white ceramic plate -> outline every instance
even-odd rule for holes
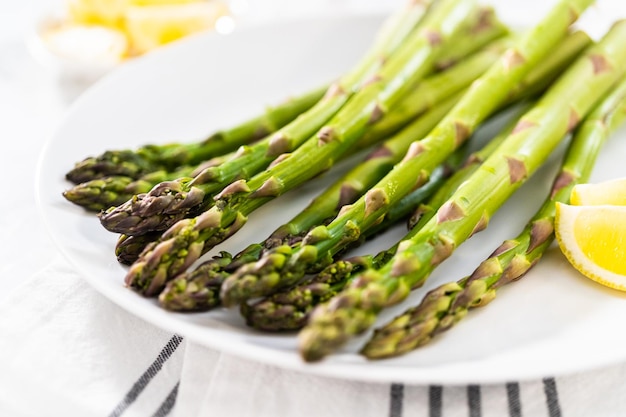
[[[38,190],[41,213],[57,246],[76,269],[102,294],[143,319],[202,344],[251,359],[308,373],[370,381],[433,383],[500,382],[576,372],[610,364],[626,359],[626,333],[621,330],[626,312],[626,296],[594,284],[572,271],[556,247],[522,280],[501,290],[497,299],[489,307],[473,312],[463,323],[428,346],[400,358],[369,363],[356,353],[365,338],[358,339],[320,364],[304,364],[298,356],[294,335],[267,335],[246,328],[237,311],[220,309],[208,313],[187,315],[167,312],[123,286],[124,268],[117,263],[112,251],[117,237],[103,230],[95,216],[65,201],[60,193],[71,185],[63,177],[77,160],[110,149],[128,148],[147,143],[197,139],[219,127],[226,127],[258,112],[263,106],[330,80],[354,63],[371,41],[381,19],[372,15],[291,21],[239,31],[225,37],[210,35],[196,37],[127,64],[104,79],[78,100],[44,150],[40,165]],[[542,202],[558,159],[556,154],[545,167],[504,206],[487,230],[466,243],[406,302],[382,314],[380,324],[419,299],[430,287],[465,276],[504,239],[514,236]],[[266,237],[275,227],[295,214],[332,176],[327,175],[269,204],[254,214],[241,232],[217,248],[235,251]],[[593,181],[625,175],[622,162],[626,157],[626,131],[622,130],[610,141],[597,164]],[[386,247],[402,235],[401,227],[358,250],[363,253]]]

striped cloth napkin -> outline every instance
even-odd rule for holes
[[[167,416],[181,417],[212,416],[247,417],[347,417],[407,417],[411,416],[448,417],[544,416],[551,417],[614,417],[626,415],[626,364],[571,376],[554,378],[548,375],[542,380],[484,385],[452,386],[368,383],[308,375],[242,359],[186,341],[183,337],[163,331],[126,312],[92,289],[64,260],[59,258],[3,297],[0,309],[0,416],[14,417]]]

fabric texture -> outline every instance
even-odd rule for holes
[[[550,417],[622,416],[626,407],[626,363],[606,369],[557,378],[547,377],[540,380],[487,385],[431,386],[398,384],[368,383],[309,375],[243,359],[186,341],[183,337],[162,330],[128,313],[102,296],[89,285],[60,257],[4,297],[0,307],[0,351],[2,355],[0,378],[0,415],[16,417],[63,416],[151,416],[198,417],[218,415],[244,417],[312,416],[406,417],[410,416],[451,417],[545,416]]]

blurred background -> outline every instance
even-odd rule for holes
[[[151,51],[163,45],[192,34],[208,30],[226,34],[240,27],[261,23],[270,19],[281,19],[301,15],[311,15],[327,13],[384,13],[402,2],[398,0],[382,2],[371,0],[317,0],[313,2],[280,0],[42,0],[16,1],[2,0],[0,4],[0,68],[6,81],[9,71],[14,78],[16,70],[22,74],[17,78],[26,79],[33,88],[33,72],[40,72],[39,76],[56,79],[65,96],[60,99],[70,101],[88,85],[118,64]],[[24,68],[27,54],[31,68]]]

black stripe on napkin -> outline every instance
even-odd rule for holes
[[[434,385],[429,387],[429,417],[442,417],[442,395],[443,387]]]
[[[549,414],[550,417],[561,417],[561,412],[558,397],[556,382],[554,378],[544,378],[543,381],[544,386],[544,390],[546,397],[546,401]]]
[[[159,408],[153,415],[153,417],[166,417],[172,410],[175,404],[177,396],[179,384],[181,382],[177,382],[174,387],[168,395]]]
[[[469,417],[481,417],[481,397],[480,386],[476,385],[469,385],[467,388],[467,395],[469,411]]]
[[[390,406],[389,417],[402,417],[403,410],[404,388],[404,384],[392,384],[390,388]]]
[[[175,351],[184,338],[177,335],[174,335],[161,351],[155,360],[133,385],[121,401],[109,415],[109,417],[119,417],[133,403],[148,384],[158,373],[169,358]]]
[[[507,383],[506,386],[507,397],[509,413],[510,417],[522,417],[521,407],[520,392],[520,387],[518,383]]]

